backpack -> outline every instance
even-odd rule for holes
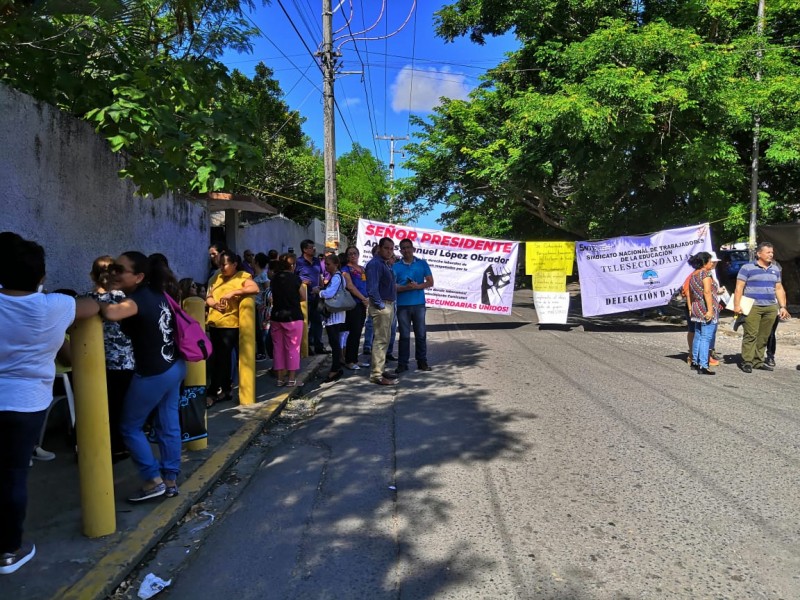
[[[182,308],[172,297],[165,293],[166,298],[175,318],[175,344],[178,351],[187,362],[199,362],[208,359],[213,350],[211,342],[206,333],[199,323],[187,313]]]

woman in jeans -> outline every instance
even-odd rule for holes
[[[117,275],[119,288],[128,296],[116,304],[101,304],[101,315],[109,321],[121,321],[121,330],[130,338],[134,355],[135,371],[123,403],[120,427],[123,438],[143,482],[142,488],[128,499],[133,503],[165,495],[172,498],[178,494],[177,478],[180,472],[181,456],[181,440],[178,409],[181,385],[186,373],[185,363],[177,351],[174,335],[175,329],[174,316],[164,295],[166,287],[175,279],[163,262],[157,258],[150,260],[141,252],[129,251],[117,258],[111,270]],[[148,417],[155,409],[156,413],[154,428],[159,449],[160,461],[155,459],[143,427]]]
[[[52,401],[56,354],[63,344],[67,328],[76,320],[96,315],[99,307],[94,300],[87,298],[74,299],[68,295],[40,293],[45,274],[45,255],[42,247],[11,232],[2,232],[0,236],[0,255],[4,256],[0,268],[0,364],[0,574],[11,574],[28,562],[36,553],[35,545],[22,539],[27,505],[27,483],[31,456],[43,426],[47,410]]]
[[[695,333],[692,348],[692,368],[696,368],[699,374],[714,375],[717,374],[709,368],[709,350],[716,331],[719,313],[719,306],[716,299],[718,292],[717,285],[711,273],[716,266],[716,262],[709,252],[700,252],[694,255],[694,264],[703,264],[689,279],[691,321],[695,324]]]

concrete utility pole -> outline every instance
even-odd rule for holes
[[[390,140],[390,161],[389,165],[390,171],[390,197],[389,201],[390,215],[390,221],[393,221],[394,215],[394,169],[395,165],[394,161],[395,147],[395,141],[409,140],[409,136],[398,137],[394,136],[376,136],[376,139],[383,140]]]
[[[751,172],[751,205],[748,247],[751,261],[755,259],[756,236],[758,205],[759,171],[760,131],[760,116],[757,110],[754,119],[753,142]],[[759,0],[757,22],[757,34],[759,38],[759,47],[756,54],[758,65],[755,77],[757,83],[761,81],[761,60],[763,56],[763,39],[765,16],[765,0]]]
[[[334,82],[337,60],[342,54],[333,50],[333,16],[331,0],[323,0],[322,20],[323,40],[322,49],[319,53],[323,74],[323,110],[324,132],[323,148],[325,175],[325,248],[339,249],[339,239],[338,202],[336,183],[335,124],[335,115]]]

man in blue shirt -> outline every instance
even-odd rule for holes
[[[366,266],[366,272],[369,303],[368,311],[373,321],[373,338],[372,343],[370,380],[374,383],[381,385],[393,385],[397,383],[397,375],[384,372],[387,351],[394,311],[394,305],[396,298],[396,286],[394,274],[388,263],[394,254],[394,243],[391,238],[385,237],[378,242],[378,251]]]
[[[413,325],[415,343],[415,356],[418,371],[431,371],[427,358],[426,327],[425,321],[426,313],[426,303],[424,290],[434,286],[432,273],[427,262],[414,256],[413,242],[407,238],[400,241],[401,260],[392,265],[397,284],[397,315],[399,331],[399,358],[396,373],[407,371],[410,357],[410,345],[411,329]]]
[[[321,265],[319,260],[315,255],[315,246],[313,240],[305,239],[300,243],[301,255],[296,262],[295,272],[307,287],[308,324],[308,340],[309,354],[321,354],[326,352],[322,340],[323,329],[322,324],[322,317],[319,310],[319,293],[322,281],[321,274]]]
[[[753,369],[773,371],[773,367],[765,363],[764,358],[767,342],[776,319],[789,319],[789,314],[787,310],[786,295],[781,282],[781,271],[773,262],[774,249],[771,243],[763,242],[757,245],[755,262],[743,265],[738,274],[734,297],[734,313],[742,314],[741,301],[743,295],[754,300],[753,305],[744,322],[742,348],[742,370],[746,373],[751,373]]]

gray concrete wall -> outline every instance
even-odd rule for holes
[[[246,248],[257,252],[266,252],[271,249],[276,249],[280,253],[287,252],[289,248],[293,248],[296,255],[300,256],[300,242],[305,239],[313,239],[319,253],[323,252],[325,245],[325,233],[324,222],[313,218],[305,228],[282,216],[276,216],[266,221],[252,225],[241,227],[239,231],[237,251],[242,254]],[[341,249],[345,248],[347,244],[347,237],[341,237]]]
[[[47,289],[66,287],[84,291],[90,288],[89,272],[93,259],[102,254],[116,255],[127,250],[138,250],[145,253],[162,252],[167,256],[177,276],[205,280],[209,234],[208,216],[204,204],[170,196],[154,199],[136,197],[134,185],[120,179],[117,174],[124,164],[124,157],[110,151],[106,142],[94,132],[90,125],[0,84],[0,230],[10,230],[44,245],[47,256]]]

